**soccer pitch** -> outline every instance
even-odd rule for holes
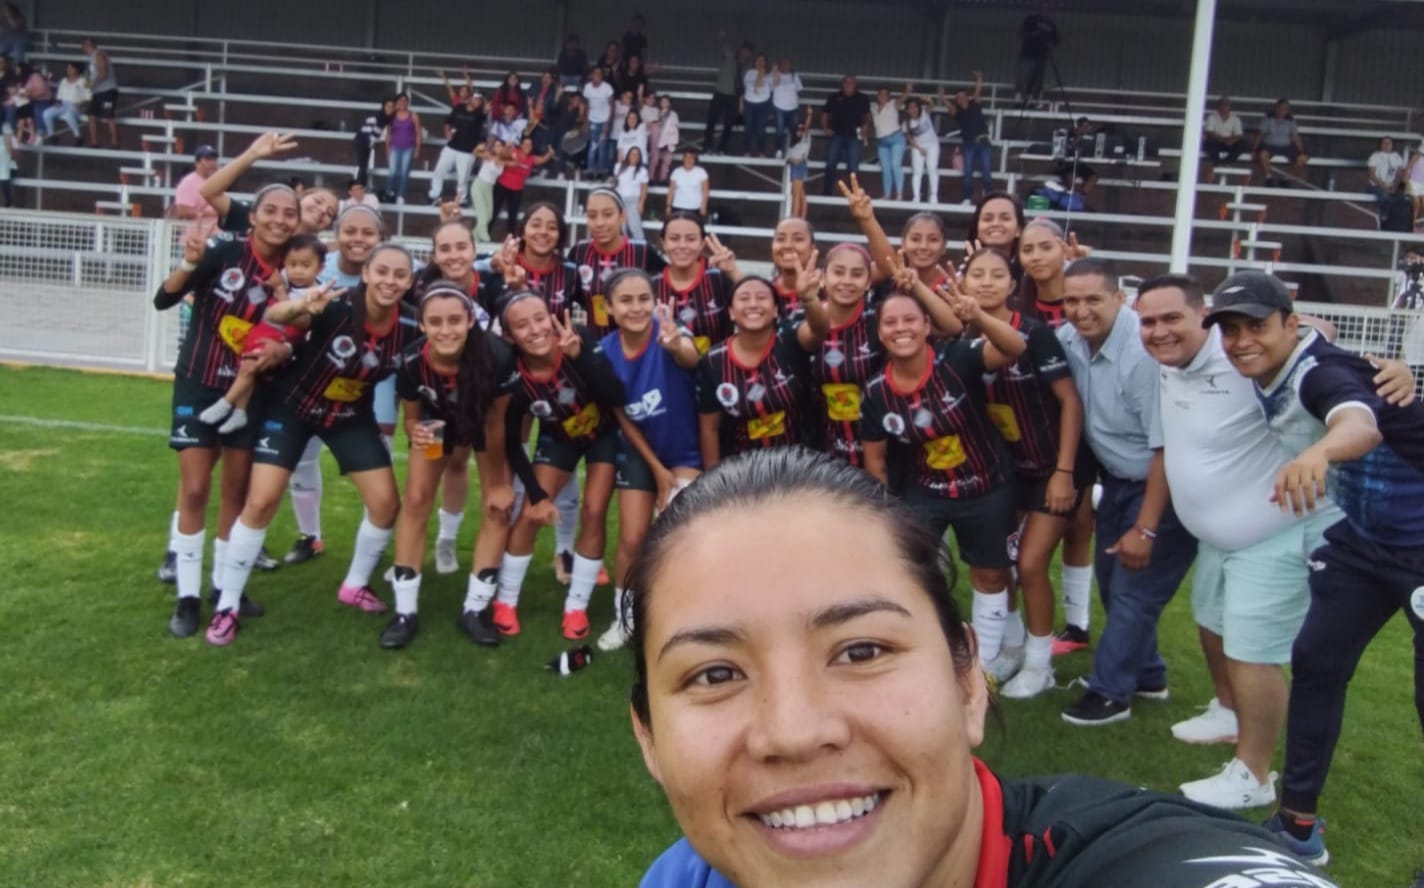
[[[183,885],[630,886],[679,831],[642,764],[628,724],[629,655],[600,655],[588,669],[561,679],[543,665],[568,644],[558,633],[563,591],[550,572],[551,529],[542,536],[520,607],[523,634],[493,650],[472,646],[455,627],[466,573],[441,577],[425,566],[421,636],[405,651],[381,651],[376,638],[386,618],[358,613],[335,602],[362,507],[354,491],[324,457],[326,554],[309,564],[254,576],[248,592],[268,608],[225,650],[167,636],[172,588],[155,580],[176,489],[176,462],[166,445],[171,385],[158,380],[0,366],[0,625],[0,886],[179,886]],[[1412,701],[1412,656],[1407,626],[1397,617],[1370,648],[1353,683],[1342,739],[1322,804],[1334,877],[1345,886],[1402,886],[1424,859],[1424,750]],[[1219,769],[1231,749],[1177,744],[1167,730],[1211,695],[1184,588],[1165,613],[1159,637],[1171,671],[1171,701],[1138,703],[1127,723],[1094,729],[1069,727],[1058,718],[1069,692],[1000,705],[1003,729],[992,729],[980,755],[1004,777],[1082,771],[1166,791]],[[268,549],[279,556],[296,536],[285,505],[268,535]],[[1090,652],[1056,660],[1059,684],[1088,671]],[[600,586],[590,610],[595,636],[611,616],[610,590]],[[477,523],[474,492],[459,542],[465,570]]]

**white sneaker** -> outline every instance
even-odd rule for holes
[[[1010,699],[1029,699],[1055,687],[1055,677],[1052,668],[1043,669],[1034,667],[1024,667],[1013,678],[1000,688],[1000,696]]]
[[[1025,657],[1025,648],[1021,645],[1012,647],[1005,645],[994,658],[984,665],[985,672],[993,678],[998,685],[1002,686],[1018,673],[1023,666]]]
[[[627,644],[629,637],[621,621],[614,621],[606,631],[598,638],[597,643],[598,648],[603,651],[612,651],[620,649]]]
[[[435,562],[437,574],[450,574],[460,570],[455,548],[455,540],[437,538],[435,550]]]
[[[1180,741],[1195,744],[1233,743],[1237,742],[1238,728],[1236,715],[1233,711],[1222,706],[1217,698],[1213,697],[1201,714],[1189,719],[1173,724],[1171,730],[1174,737]]]
[[[1180,790],[1190,800],[1224,809],[1232,810],[1259,807],[1274,803],[1276,799],[1275,782],[1279,775],[1272,771],[1264,783],[1259,783],[1249,769],[1239,759],[1233,758],[1214,776],[1181,785]]]

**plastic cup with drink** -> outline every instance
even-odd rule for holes
[[[423,456],[429,460],[438,460],[444,456],[444,429],[446,425],[445,420],[435,419],[422,420],[418,423],[419,427],[424,430],[431,436],[431,440],[422,449]]]

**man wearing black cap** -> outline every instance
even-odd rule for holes
[[[172,218],[196,221],[202,235],[206,236],[216,226],[217,220],[216,212],[200,193],[201,185],[218,169],[218,153],[211,145],[201,145],[194,154],[194,170],[182,178],[176,188],[171,207]]]
[[[1382,400],[1374,390],[1375,369],[1369,362],[1329,344],[1317,332],[1300,326],[1286,285],[1269,274],[1251,271],[1230,276],[1216,291],[1205,325],[1220,325],[1223,346],[1234,368],[1254,382],[1272,431],[1295,457],[1276,473],[1273,499],[1300,515],[1314,508],[1330,480],[1331,495],[1346,517],[1325,532],[1325,544],[1309,556],[1311,603],[1291,655],[1293,678],[1288,709],[1286,751],[1280,810],[1266,823],[1296,853],[1319,864],[1328,859],[1315,813],[1341,727],[1347,686],[1367,644],[1401,608],[1414,631],[1416,708],[1424,727],[1424,405],[1395,406]]]

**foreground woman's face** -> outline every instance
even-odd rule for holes
[[[664,789],[684,834],[707,861],[741,888],[788,885],[905,888],[950,884],[967,859],[969,884],[979,845],[979,795],[969,756],[982,736],[985,697],[979,673],[960,684],[932,604],[903,567],[884,523],[808,494],[790,500],[707,514],[677,534],[670,557],[650,582],[651,605],[645,621],[651,726],[634,721],[647,765]]]

